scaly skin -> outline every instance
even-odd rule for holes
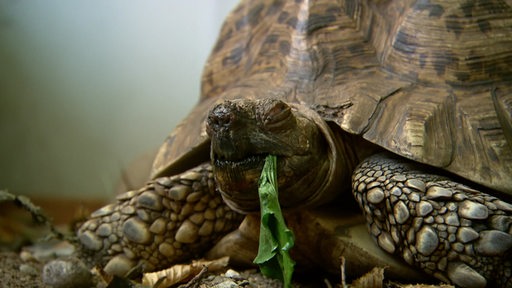
[[[89,220],[79,228],[78,237],[83,246],[81,250],[82,257],[92,264],[105,265],[105,271],[112,274],[123,275],[138,266],[144,271],[150,271],[166,268],[175,263],[188,260],[202,253],[213,245],[220,237],[237,228],[242,218],[225,205],[215,186],[210,164],[204,164],[176,176],[157,178],[139,190],[127,192],[117,197],[117,202],[99,209],[91,215]]]
[[[353,178],[353,193],[365,214],[370,233],[381,248],[404,259],[408,264],[417,266],[439,279],[464,287],[512,287],[512,281],[512,205],[492,196],[468,187],[449,178],[429,173],[425,168],[415,163],[389,155],[379,154],[366,159],[355,171]]]

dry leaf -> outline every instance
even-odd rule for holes
[[[175,265],[167,269],[155,272],[149,273],[144,273],[142,280],[143,285],[159,288],[168,287],[175,284],[183,282],[192,278],[196,275],[202,270],[204,266],[208,267],[208,271],[212,272],[217,271],[223,269],[227,266],[230,258],[226,256],[221,258],[210,261],[202,260],[193,261],[191,264],[181,264]],[[159,286],[154,286],[157,282]]]
[[[369,272],[352,282],[353,283],[349,286],[351,287],[358,288],[382,288],[383,286],[384,274],[384,268],[379,267],[375,267]]]

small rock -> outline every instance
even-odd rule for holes
[[[79,288],[92,287],[92,275],[83,262],[76,258],[69,258],[65,259],[55,260],[51,261],[44,266],[42,276],[44,283],[55,288],[60,288],[75,287]]]
[[[230,280],[224,280],[224,281],[213,286],[211,287],[214,288],[237,288],[239,287],[234,281]]]
[[[32,265],[26,264],[21,264],[19,267],[20,272],[21,272],[28,275],[34,276],[39,275],[39,271],[34,267]]]
[[[241,277],[240,273],[232,269],[228,269],[225,273],[224,275],[227,277],[235,279],[240,279]]]

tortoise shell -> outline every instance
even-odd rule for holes
[[[332,121],[348,133],[358,135],[371,142],[404,157],[441,168],[496,190],[512,195],[512,8],[504,1],[477,1],[457,0],[435,1],[358,1],[354,0],[336,1],[329,0],[309,1],[254,1],[244,0],[227,18],[203,72],[201,97],[198,104],[166,140],[154,162],[152,177],[182,171],[208,159],[208,137],[205,131],[205,117],[212,106],[227,99],[271,97],[308,106],[315,110],[327,121]]]

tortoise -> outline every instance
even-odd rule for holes
[[[464,0],[427,1],[307,0],[243,0],[227,18],[203,71],[201,97],[190,113],[165,140],[154,161],[150,181],[142,188],[119,195],[116,202],[94,212],[78,231],[83,257],[105,266],[106,272],[122,274],[139,265],[148,272],[201,255],[226,234],[222,252],[243,259],[244,233],[235,232],[242,219],[254,219],[259,209],[257,187],[265,155],[272,154],[278,157],[279,200],[296,234],[319,242],[307,242],[301,249],[306,251],[303,258],[317,258],[318,263],[329,265],[342,254],[353,267],[372,258],[379,252],[368,252],[365,241],[344,242],[322,230],[319,218],[328,211],[340,223],[334,230],[352,229],[360,224],[367,226],[371,246],[380,248],[389,259],[401,259],[395,264],[382,260],[386,266],[414,267],[437,279],[464,287],[512,286],[512,207],[509,196],[512,192],[512,11],[510,4],[502,1]],[[253,220],[245,220],[240,227],[252,234]]]

